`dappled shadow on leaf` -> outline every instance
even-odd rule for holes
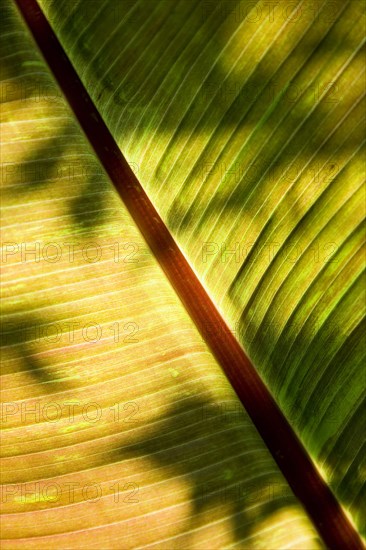
[[[339,428],[335,435],[328,438],[319,454],[318,461],[320,464],[324,464],[325,470],[329,484],[335,493],[342,501],[347,510],[351,513],[358,523],[361,535],[366,537],[366,487],[364,475],[362,468],[362,456],[364,456],[364,445],[356,435],[364,431],[366,403],[366,398],[362,395],[357,405],[353,407],[353,413],[347,419],[341,428],[341,434],[339,434]]]
[[[39,188],[58,184],[63,172],[60,168],[60,160],[64,166],[68,161],[67,156],[67,152],[70,145],[70,140],[76,136],[71,131],[76,128],[74,121],[68,121],[59,128],[54,127],[54,133],[43,138],[39,145],[36,145],[30,148],[30,153],[22,161],[24,173],[27,177],[27,181],[24,182],[24,185],[20,185],[18,192],[22,193],[36,192]]]
[[[72,187],[73,191],[71,198],[65,201],[66,208],[73,219],[78,230],[89,229],[105,222],[107,218],[110,185],[97,159],[87,150],[82,157],[74,155],[79,145],[85,143],[85,139],[75,118],[66,107],[67,103],[47,68],[46,63],[35,50],[29,48],[29,38],[26,28],[19,25],[19,16],[15,6],[4,4],[2,12],[3,22],[6,26],[7,32],[1,45],[3,53],[2,66],[1,102],[4,103],[4,120],[12,122],[17,121],[22,129],[21,135],[11,135],[11,143],[19,144],[18,148],[12,148],[11,155],[15,152],[16,162],[5,162],[2,168],[3,193],[13,196],[15,188],[17,194],[27,195],[32,201],[37,192],[49,191],[51,197],[58,198],[65,188]],[[26,153],[20,155],[24,146]]]
[[[189,486],[191,506],[191,511],[182,535],[196,529],[204,526],[209,511],[221,510],[224,517],[228,517],[232,539],[238,543],[253,535],[252,531],[256,522],[268,518],[278,510],[296,501],[266,449],[259,440],[258,435],[239,402],[229,401],[217,404],[203,396],[197,396],[184,399],[171,406],[165,414],[159,417],[144,431],[144,435],[132,444],[112,453],[114,460],[122,460],[131,457],[145,457],[167,472],[170,477],[183,476]]]
[[[215,222],[218,215],[225,209],[225,215],[255,215],[257,206],[267,198],[269,183],[272,188],[280,183],[288,188],[295,178],[292,166],[295,161],[298,175],[304,167],[310,180],[315,166],[306,167],[306,163],[316,154],[320,165],[324,156],[326,166],[321,168],[322,177],[334,177],[336,172],[327,161],[337,150],[339,144],[336,140],[324,146],[330,114],[335,111],[335,120],[342,111],[342,90],[333,82],[324,83],[323,72],[315,73],[315,82],[306,84],[295,79],[308,69],[314,79],[310,60],[318,59],[319,66],[323,68],[331,52],[334,59],[341,58],[347,50],[352,48],[352,25],[343,25],[338,13],[343,8],[340,2],[334,14],[334,27],[329,23],[326,33],[323,25],[314,23],[308,32],[295,44],[289,60],[285,60],[279,71],[273,72],[273,49],[269,50],[259,63],[248,68],[246,75],[228,77],[223,69],[217,80],[207,80],[212,97],[207,97],[207,103],[216,95],[211,110],[219,112],[219,124],[211,134],[212,128],[206,127],[204,121],[195,128],[197,136],[204,129],[203,135],[209,131],[210,137],[195,164],[186,175],[184,188],[180,196],[175,198],[168,212],[169,227],[182,237],[187,232],[197,236],[201,227],[210,221]],[[240,154],[235,158],[223,156],[224,148],[219,155],[211,156],[210,149],[215,149],[215,143],[221,138],[227,149],[228,129],[232,129],[230,140],[238,139],[241,135],[242,144]],[[169,170],[172,158],[168,149],[175,147],[172,139],[160,160],[156,174],[157,180],[169,187]],[[299,191],[295,190],[288,195],[288,203],[292,218],[296,219],[297,211],[294,199]],[[360,140],[359,134],[356,139],[349,139],[342,145],[342,151],[353,151]],[[187,191],[202,186],[201,193],[197,194],[195,201],[185,199]],[[286,65],[294,59],[298,59],[297,69],[289,73],[285,81]],[[224,49],[226,36],[218,33],[217,39]],[[219,192],[209,180],[212,175],[218,182]],[[257,153],[259,135],[262,135],[263,148]],[[203,191],[211,184],[212,192],[207,196]],[[265,192],[263,198],[258,196],[265,184]],[[289,178],[287,171],[292,172]]]
[[[110,184],[103,174],[102,178],[97,166],[93,175],[89,177],[88,183],[84,184],[83,189],[81,194],[70,201],[70,208],[74,221],[81,229],[92,229],[106,221],[107,215],[107,197],[110,190]]]
[[[157,163],[151,163],[156,186],[174,193],[175,179],[182,176],[174,172],[176,162],[178,172],[196,149],[196,139],[199,144],[199,156],[185,175],[184,187],[167,208],[168,227],[176,234],[183,237],[187,234],[197,235],[204,224],[214,222],[224,209],[225,216],[254,217],[257,206],[268,197],[268,188],[280,183],[282,188],[289,188],[291,177],[285,175],[296,158],[296,166],[301,169],[314,154],[326,160],[336,151],[336,142],[323,148],[328,114],[342,107],[343,90],[324,80],[329,59],[337,59],[357,46],[353,35],[353,24],[343,17],[344,2],[333,2],[315,17],[306,10],[300,18],[298,33],[293,34],[293,25],[281,13],[287,8],[288,18],[297,3],[289,2],[278,8],[272,25],[278,25],[281,15],[287,31],[291,37],[291,54],[279,63],[275,41],[256,62],[244,64],[240,71],[235,68],[239,50],[235,50],[232,63],[225,62],[225,50],[230,53],[230,42],[239,28],[259,39],[244,45],[249,56],[256,53],[256,44],[266,39],[260,25],[269,30],[268,13],[260,7],[261,19],[251,17],[261,2],[251,2],[248,9],[238,0],[199,4],[194,0],[178,3],[171,0],[158,0],[146,6],[132,0],[120,2],[91,0],[77,4],[70,18],[69,4],[66,0],[45,3],[50,20],[58,21],[56,30],[76,67],[81,67],[80,75],[123,150],[126,140],[131,158],[142,143],[152,143],[150,152],[154,155],[154,141],[159,144],[160,136],[169,133],[170,139],[166,144]],[[243,145],[237,158],[214,153],[220,140],[227,145],[228,129],[232,140],[241,138]],[[296,199],[299,192],[296,188],[289,192],[286,200],[290,218],[294,224],[300,215]],[[321,177],[334,177],[335,171],[330,161],[322,171]],[[219,193],[209,180],[209,173],[219,174]],[[177,142],[186,135],[190,137],[177,157]],[[349,139],[342,151],[353,149],[355,143]],[[265,146],[257,153],[259,133]],[[186,199],[186,192],[193,196],[198,189],[196,200]],[[303,80],[308,71],[312,81]],[[291,143],[281,151],[288,137]],[[90,21],[90,27],[84,29],[85,20]]]
[[[27,194],[46,189],[55,197],[59,195],[61,187],[66,188],[66,193],[69,193],[67,187],[72,187],[71,197],[65,200],[66,210],[79,230],[95,228],[107,221],[108,213],[108,200],[110,196],[110,184],[97,159],[93,157],[77,158],[73,153],[74,148],[83,141],[79,130],[75,125],[75,121],[71,120],[58,127],[54,127],[49,133],[47,137],[43,138],[39,146],[35,140],[30,152],[14,170],[8,169],[8,179],[13,176],[13,180],[17,185],[17,192]],[[14,192],[11,187],[9,193]]]
[[[0,67],[1,93],[1,102],[21,100],[23,101],[38,96],[38,102],[40,90],[49,90],[49,75],[43,71],[39,70],[43,63],[34,61],[34,51],[29,48],[29,37],[25,27],[22,29],[19,25],[18,20],[19,16],[13,3],[1,0],[1,21],[4,31],[0,36],[0,46],[2,54],[2,62]],[[19,74],[20,68],[24,76],[20,82],[19,78]]]
[[[45,365],[44,359],[39,357],[44,343],[55,339],[55,331],[53,326],[51,333],[47,330],[47,335],[43,332],[43,328],[51,325],[46,323],[39,317],[25,312],[16,316],[16,320],[2,320],[1,327],[1,352],[5,361],[7,353],[10,357],[14,356],[18,358],[16,365],[21,367],[21,369],[32,377],[38,388],[51,392],[67,388],[69,386],[63,381],[59,381],[58,377],[49,367]],[[13,366],[10,366],[8,371],[4,361],[3,369],[3,374],[14,374]]]

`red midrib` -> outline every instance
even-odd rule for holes
[[[216,358],[226,374],[238,396],[295,494],[302,503],[328,548],[336,549],[359,549],[364,547],[360,537],[349,521],[330,489],[321,477],[312,461],[259,375],[223,319],[196,276],[134,174],[92,101],[52,29],[35,0],[15,0],[40,49],[92,146],[134,220],[184,305]],[[207,326],[216,327],[215,331],[207,331]]]

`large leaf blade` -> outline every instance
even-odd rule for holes
[[[148,545],[205,547],[208,538],[217,548],[233,543],[283,547],[291,538],[293,546],[319,547],[319,540],[217,365],[161,271],[97,163],[16,12],[10,9],[6,18],[7,38],[15,36],[12,51],[18,61],[4,84],[7,94],[3,107],[4,153],[8,163],[3,167],[4,243],[5,254],[2,307],[4,330],[2,395],[5,406],[2,473],[5,493],[2,527],[4,548],[29,548],[105,546],[120,548]],[[144,338],[129,342],[130,330],[115,343],[115,323],[135,322]],[[78,200],[80,192],[95,199],[94,185],[103,188],[103,199],[94,210],[88,200]],[[103,415],[98,422],[91,422],[81,409],[92,402]],[[103,496],[94,503],[83,494],[83,487],[100,486]],[[88,323],[99,324],[102,332],[100,339],[82,332]],[[123,501],[132,491],[126,483],[138,483],[140,502]],[[123,408],[129,403],[138,405],[139,424],[125,422],[134,410]],[[138,244],[138,258],[133,258],[125,243]],[[78,402],[74,418],[67,413],[69,400]],[[48,94],[38,95],[40,78]],[[24,81],[31,84],[25,98],[22,94]],[[95,249],[103,251],[101,261],[95,261]],[[115,487],[121,484],[120,499],[116,502]],[[72,500],[68,488],[73,482],[76,486]],[[200,512],[200,522],[190,515],[195,510]],[[75,245],[74,257],[69,255],[70,243]],[[61,247],[61,257],[55,261],[57,246]],[[38,330],[42,327],[48,330],[40,339]],[[118,419],[116,403],[123,405]],[[75,329],[66,329],[69,323],[76,323]],[[89,256],[84,250],[93,243]],[[116,242],[121,246],[116,257]]]
[[[358,374],[365,346],[350,353],[343,351],[354,331],[359,335],[364,300],[361,247],[356,256],[347,247],[348,239],[358,233],[358,248],[363,234],[357,232],[365,213],[361,196],[365,170],[361,158],[364,77],[362,59],[364,13],[360,2],[323,2],[316,13],[304,3],[281,3],[272,17],[258,17],[260,3],[245,10],[239,2],[225,2],[206,8],[187,2],[179,3],[173,12],[171,2],[154,2],[148,12],[143,3],[133,3],[118,23],[114,22],[112,5],[107,2],[97,8],[91,4],[87,30],[77,33],[80,22],[85,16],[81,2],[71,14],[50,3],[42,3],[57,33],[128,160],[139,164],[141,182],[233,329],[237,329],[240,339],[304,442],[327,473],[327,479],[337,492],[350,467],[355,473],[362,468],[361,452],[344,453],[343,434],[348,429],[358,443],[362,438],[358,416],[364,385],[360,387]],[[355,483],[345,485],[339,495],[363,524],[358,502],[362,484],[357,473]],[[343,384],[345,371],[349,372],[346,399],[339,403],[339,387]],[[323,419],[318,429],[313,410]],[[121,90],[130,95],[121,106]],[[326,392],[330,399],[317,398]],[[229,256],[224,249],[236,251]],[[176,197],[171,206],[172,192]]]

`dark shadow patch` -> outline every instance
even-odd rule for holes
[[[201,396],[185,399],[172,406],[167,413],[156,420],[153,426],[148,428],[140,439],[130,446],[122,448],[112,455],[114,460],[121,460],[132,457],[147,457],[159,467],[167,470],[171,476],[183,475],[191,490],[191,513],[182,535],[187,531],[198,528],[204,524],[204,514],[216,508],[225,508],[225,514],[229,515],[233,541],[241,542],[250,537],[257,522],[268,518],[274,513],[284,507],[296,503],[296,500],[264,445],[258,442],[258,435],[239,402],[215,403]],[[223,460],[223,448],[227,457]]]

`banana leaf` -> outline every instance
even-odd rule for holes
[[[4,548],[307,548],[319,548],[325,545],[266,444],[209,347],[210,337],[220,338],[220,326],[209,321],[201,334],[161,267],[161,257],[150,249],[127,206],[123,203],[77,119],[15,4],[2,4],[2,246],[2,535]],[[40,5],[102,119],[192,269],[309,454],[318,473],[335,494],[352,528],[365,535],[363,432],[364,424],[364,269],[363,56],[364,11],[361,2],[199,2],[195,0],[41,1]],[[296,474],[307,483],[301,467]]]

